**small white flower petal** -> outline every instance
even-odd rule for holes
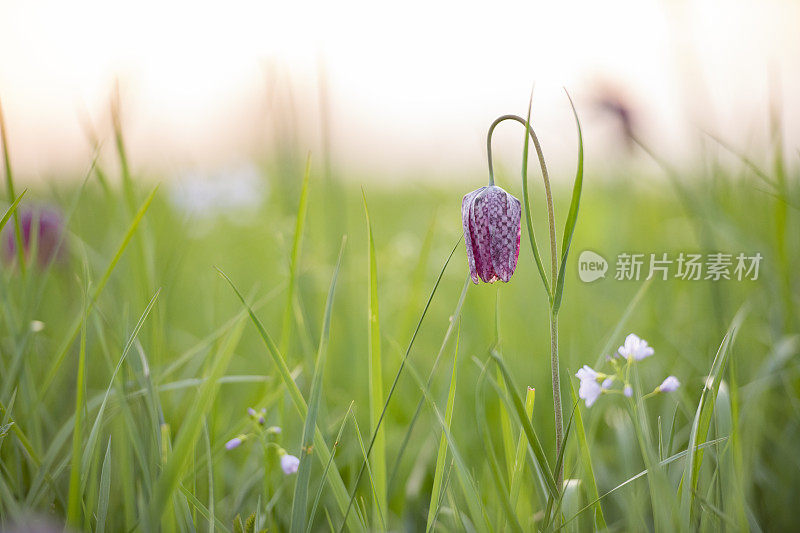
[[[609,389],[613,384],[613,378],[609,377],[610,378],[606,378],[602,383],[602,389]]]
[[[680,383],[678,379],[674,376],[667,376],[658,388],[659,392],[672,392],[676,390],[680,387]]]
[[[594,379],[584,379],[580,381],[579,393],[579,397],[585,400],[585,404],[587,408],[592,406],[602,392],[602,389],[599,383]]]
[[[281,467],[285,475],[290,475],[296,473],[299,467],[300,460],[295,456],[288,454],[284,454],[280,459]]]
[[[598,375],[597,372],[587,365],[585,365],[580,369],[578,370],[575,376],[582,381],[585,380],[592,380],[596,379]]]
[[[625,359],[641,360],[654,354],[654,349],[648,345],[647,341],[640,338],[632,333],[627,336],[623,345],[618,348],[618,354]]]

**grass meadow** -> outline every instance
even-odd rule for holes
[[[523,224],[519,266],[510,283],[474,284],[470,282],[459,210],[462,196],[485,183],[485,168],[446,183],[385,184],[377,177],[340,179],[313,154],[308,172],[302,155],[260,162],[258,183],[245,206],[211,203],[186,211],[165,178],[138,175],[136,163],[109,144],[87,174],[27,186],[6,166],[0,316],[0,527],[21,530],[32,521],[90,531],[592,531],[786,531],[798,529],[795,506],[800,488],[800,274],[800,185],[796,153],[749,154],[758,164],[710,142],[707,157],[688,173],[663,168],[659,180],[635,175],[597,176],[587,162],[559,317],[560,373],[566,444],[557,456],[551,383],[549,306]],[[763,255],[757,280],[614,280],[614,259],[621,253],[718,253]],[[580,383],[574,375],[584,364],[608,372],[610,356],[632,331],[649,342],[656,353],[636,364],[630,376],[634,396],[603,393],[589,409],[577,396]],[[64,242],[49,261],[34,238],[26,255],[8,246],[25,209],[58,209]],[[547,223],[538,166],[530,165],[531,213],[542,253],[547,254]],[[606,278],[587,284],[578,278],[578,253],[590,249],[610,261]],[[560,247],[574,176],[557,176],[553,192]],[[498,184],[522,199],[517,161],[496,161]],[[681,380],[677,391],[643,397],[669,374]],[[301,458],[297,473],[284,474],[289,455]]]

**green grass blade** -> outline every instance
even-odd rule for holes
[[[555,289],[553,303],[553,312],[557,313],[561,304],[566,271],[566,265],[572,238],[577,220],[583,181],[583,165],[584,159],[582,133],[579,118],[573,102],[569,94],[565,89],[576,123],[578,135],[578,158],[576,175],[573,187],[572,197],[563,235],[561,261],[558,273],[557,283]]]
[[[148,510],[149,526],[157,527],[166,508],[180,484],[186,466],[193,455],[192,451],[202,429],[202,421],[214,401],[219,387],[218,380],[223,375],[240,340],[244,327],[244,321],[240,321],[227,336],[214,357],[207,372],[207,379],[197,392],[194,402],[183,420],[172,451],[154,487]]]
[[[535,460],[543,476],[545,487],[545,492],[548,497],[556,499],[558,496],[558,491],[553,473],[549,466],[543,449],[540,441],[532,426],[531,422],[526,415],[524,407],[521,400],[515,391],[518,390],[506,366],[502,359],[496,351],[492,350],[491,355],[501,370],[507,389],[506,393],[511,400],[519,422],[522,426]]]
[[[533,92],[531,92],[525,125],[525,137],[523,149],[522,174],[523,200],[526,225],[529,237],[530,246],[532,250],[539,274],[547,294],[548,299],[552,300],[552,291],[546,275],[536,241],[531,212],[528,188],[528,157],[530,137],[527,130],[532,127],[530,125],[530,120],[532,105]]]
[[[480,524],[479,531],[491,530],[486,512],[481,501],[479,489],[450,431],[444,418],[436,406],[428,388],[417,374],[413,367],[409,367],[411,376],[415,379],[424,397],[435,417],[447,441],[450,453],[452,453],[457,477],[467,504],[472,519]]]
[[[368,296],[367,300],[368,326],[368,374],[370,379],[369,386],[370,431],[375,433],[375,444],[370,459],[370,463],[375,485],[376,500],[374,503],[376,515],[384,514],[387,507],[386,453],[385,430],[378,427],[382,407],[384,403],[383,388],[379,304],[378,294],[377,267],[374,238],[365,192],[362,187],[362,195],[366,221],[368,242]],[[376,522],[373,527],[377,526]]]
[[[214,533],[215,529],[216,516],[215,511],[215,497],[214,466],[212,456],[212,450],[207,420],[204,420],[203,426],[204,440],[206,455],[206,466],[208,470],[208,509],[209,513],[208,522],[208,529],[209,533]]]
[[[581,509],[561,525],[562,528],[569,524],[584,512],[592,508],[595,504],[633,482],[649,474],[649,470],[644,470],[629,478],[603,494],[597,499],[590,502]],[[660,467],[666,466],[688,455],[689,449],[677,453],[660,462],[656,465]],[[697,448],[704,449],[719,444],[728,440],[727,435],[704,443]]]
[[[88,473],[88,466],[91,459],[95,452],[96,444],[98,440],[104,416],[105,411],[114,383],[121,368],[142,327],[159,297],[161,289],[158,289],[149,302],[139,319],[127,341],[120,358],[113,372],[106,390],[101,404],[85,445],[82,460],[83,476],[82,483],[85,484]]]
[[[28,189],[24,189],[16,198],[13,202],[7,209],[2,218],[0,218],[0,231],[2,231],[4,227],[12,215],[16,214],[16,210],[25,195],[28,191]]]
[[[441,359],[449,340],[461,315],[461,312],[466,295],[469,288],[472,284],[470,275],[467,274],[458,302],[452,314],[445,334],[431,368],[427,382],[427,386],[430,388],[432,384]],[[419,400],[415,411],[408,426],[403,440],[398,452],[389,481],[390,488],[396,479],[404,453],[411,438],[414,429],[424,406],[425,400],[423,395]]]
[[[599,493],[592,463],[591,454],[586,435],[580,405],[575,411],[575,421],[579,450],[583,471],[583,483],[587,492],[587,496],[590,501],[596,501],[593,516],[593,526],[595,530],[601,531],[607,529],[607,526],[599,497]],[[570,384],[571,397],[573,402],[578,402],[578,398],[574,389],[572,380],[568,380]]]
[[[724,370],[730,355],[731,347],[735,340],[736,335],[746,315],[747,309],[742,307],[735,316],[716,354],[707,379],[704,385],[692,425],[688,445],[689,456],[681,482],[680,490],[681,518],[684,526],[689,527],[692,521],[693,511],[695,507],[695,496],[703,455],[701,445],[706,442],[714,409],[715,402]]]
[[[0,104],[0,143],[2,146],[2,152],[4,160],[4,166],[6,178],[6,185],[8,200],[14,208],[17,198],[15,194],[13,175],[10,159],[8,145],[8,141],[4,116],[1,101]],[[19,215],[15,208],[10,211],[13,215],[14,223],[14,232],[16,243],[17,260],[20,270],[24,276],[26,267],[22,235]]]
[[[287,289],[287,295],[283,318],[283,322],[280,344],[280,351],[284,354],[288,354],[290,348],[293,302],[297,281],[297,275],[299,264],[300,253],[306,220],[310,176],[311,154],[309,153],[307,157],[297,213],[294,235],[291,252],[289,270],[289,279]]]
[[[374,477],[369,462],[359,426],[356,418],[353,416],[353,423],[355,428],[355,432],[361,453],[362,460],[368,465],[366,469],[368,476],[369,483],[373,496],[373,500],[377,500],[376,486],[374,481]],[[376,524],[375,529],[386,530],[387,526],[381,508],[377,506],[376,511],[377,515],[375,519]],[[366,517],[366,507],[362,498],[361,503],[363,507],[363,513]]]
[[[387,396],[375,429],[373,432],[367,452],[367,459],[371,454],[377,433],[385,416],[387,409],[403,371],[419,331],[432,301],[448,265],[461,241],[461,236],[453,247],[438,276],[417,324],[414,332],[402,359]],[[364,461],[357,475],[353,491],[345,513],[345,518],[347,518],[356,496],[358,485],[365,469],[367,465]]]
[[[526,462],[527,441],[525,437],[524,430],[520,430],[514,460],[514,468],[511,475],[510,494],[511,503],[518,517],[520,512],[519,505],[519,501]],[[528,386],[527,390],[525,404],[525,412],[528,419],[532,418],[535,399],[535,389]]]
[[[144,217],[158,189],[157,185],[141,205],[128,228],[116,252],[96,287],[88,305],[87,314],[91,311],[102,293],[114,270]],[[44,380],[39,393],[40,397],[44,397],[58,374],[61,366],[72,344],[80,332],[84,317],[78,317],[69,334],[57,352],[49,372]]]
[[[500,502],[504,516],[498,511],[498,521],[502,517],[500,524],[504,527],[508,523],[514,531],[522,531],[509,496],[509,487],[506,483],[505,469],[498,459],[488,428],[489,424],[485,411],[485,382],[487,378],[488,364],[483,366],[483,369],[478,379],[477,386],[478,392],[475,396],[476,423],[482,439],[484,453],[488,459],[488,468],[495,486],[497,498]],[[505,393],[500,382],[497,387],[498,394]]]
[[[350,404],[344,416],[336,438],[331,448],[332,452],[329,459],[325,465],[319,486],[314,499],[309,517],[306,533],[311,533],[313,523],[321,496],[324,488],[328,472],[332,464],[336,449],[338,448],[348,418],[352,413],[355,402],[353,399]]]
[[[210,521],[212,517],[211,513],[193,493],[181,485],[179,488],[182,493],[186,498],[188,503],[198,511],[203,518]],[[214,522],[215,528],[225,533],[230,533],[231,530],[223,523],[219,519],[215,519]]]
[[[300,533],[305,530],[307,515],[307,503],[312,461],[311,454],[322,392],[322,382],[327,356],[327,350],[330,333],[330,325],[336,285],[347,238],[343,238],[338,260],[334,270],[327,298],[325,309],[316,362],[311,384],[311,392],[308,411],[304,425],[300,455],[300,462],[295,486],[291,517],[291,532]]]
[[[431,531],[436,517],[438,513],[441,500],[440,496],[445,469],[447,465],[447,441],[443,432],[440,439],[434,473],[434,478],[426,525],[426,531]],[[460,336],[460,324],[459,330],[456,336],[456,343],[453,361],[453,367],[449,387],[444,419],[447,426],[448,432],[450,430],[454,408],[455,395],[456,391],[458,367],[458,348]]]
[[[105,529],[108,512],[111,482],[111,438],[109,438],[101,469],[100,488],[100,495],[98,503],[96,526],[95,533],[104,533]]]
[[[229,277],[217,267],[218,273],[227,281],[246,310],[259,333],[275,365],[291,399],[301,418],[305,419],[308,412],[308,407],[279,349],[241,293]],[[350,517],[346,510],[349,506],[347,490],[335,465],[329,471],[328,480],[339,508],[345,518],[345,522],[351,531],[365,530],[364,521],[359,517]],[[318,427],[315,432],[314,443],[315,454],[323,465],[331,459],[331,454]]]
[[[86,323],[85,319],[88,312],[88,307],[85,294],[84,294],[83,317],[81,321],[80,342],[78,365],[76,384],[76,393],[70,476],[69,481],[67,524],[73,528],[77,529],[81,528],[81,515],[82,499],[80,482],[81,474],[81,450],[83,422],[85,410],[85,386],[86,364]],[[88,290],[88,271],[86,284]]]

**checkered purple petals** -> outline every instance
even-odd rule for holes
[[[504,282],[509,281],[516,267],[519,253],[521,232],[521,202],[496,185],[480,188],[465,195],[462,201],[462,218],[469,266],[473,282],[477,284],[481,280],[489,284],[499,279]]]

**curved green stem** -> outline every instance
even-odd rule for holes
[[[557,245],[554,210],[549,177],[545,161],[539,141],[529,121],[515,115],[504,115],[499,117],[490,125],[487,136],[487,151],[489,174],[489,184],[494,186],[494,177],[491,141],[494,130],[502,121],[511,120],[521,123],[526,129],[533,143],[540,164],[546,199],[549,229],[551,264],[550,284],[545,275],[535,240],[528,199],[527,184],[527,138],[525,146],[525,159],[523,163],[523,190],[526,215],[526,221],[533,253],[548,295],[550,306],[551,369],[556,435],[556,445],[557,453],[561,451],[563,437],[562,406],[561,408],[558,344],[557,310],[554,306],[554,294],[551,289],[558,278],[558,264],[559,260]],[[564,475],[560,470],[557,474],[559,486]]]
[[[516,115],[507,114],[499,117],[490,125],[487,135],[487,152],[490,186],[495,184],[494,177],[491,140],[495,128],[502,122],[508,120],[514,120],[525,126],[533,143],[540,163],[547,205],[550,237],[551,263],[551,283],[554,283],[558,275],[558,259],[554,211],[549,176],[539,140],[528,121]],[[531,246],[550,301],[552,304],[553,295],[542,265],[538,249],[535,241],[528,199],[526,174],[527,168],[527,156],[523,164],[523,190],[526,215],[526,223],[531,241]]]

